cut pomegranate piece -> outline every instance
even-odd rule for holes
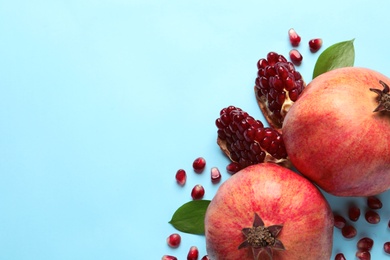
[[[260,59],[257,64],[258,70],[258,74],[256,79],[254,88],[257,101],[262,112],[269,125],[281,133],[281,127],[286,114],[291,106],[298,98],[305,87],[306,86],[300,73],[296,71],[293,63],[288,61],[284,56],[274,52],[269,52],[266,58]]]
[[[361,213],[360,208],[355,205],[351,205],[349,208],[348,213],[349,219],[352,221],[356,222],[359,218]]]
[[[211,170],[211,179],[212,183],[217,184],[215,183],[219,183],[222,177],[222,176],[218,168],[216,167],[212,167]]]
[[[359,250],[366,251],[370,251],[372,249],[374,242],[371,238],[367,237],[364,237],[360,239],[357,243],[357,249]]]
[[[370,252],[366,251],[357,251],[355,255],[359,260],[369,260],[371,259],[371,255]]]
[[[291,28],[290,30],[289,28],[288,34],[291,45],[295,47],[298,46],[301,40],[301,38],[297,33],[295,30],[296,29]]]
[[[334,226],[337,228],[342,229],[346,224],[346,219],[340,215],[336,214],[334,214]]]
[[[382,204],[381,200],[378,197],[374,196],[370,196],[368,197],[367,198],[367,204],[370,209],[375,209],[373,210],[380,209],[381,209],[383,205]]]
[[[309,44],[309,48],[312,53],[314,53],[318,51],[322,46],[323,40],[319,38],[314,38],[316,39],[311,39],[308,44]]]
[[[385,253],[390,254],[390,240],[389,242],[385,242],[383,247],[385,252]]]
[[[341,253],[337,253],[339,254],[336,254],[335,259],[336,260],[346,260],[345,256]]]
[[[265,162],[273,162],[281,164],[285,166],[290,166],[282,137],[280,133],[272,128],[266,127],[258,120],[256,120],[246,112],[242,111],[239,107],[230,106],[221,110],[220,116],[216,121],[216,125],[218,129],[218,137],[217,142],[224,153],[234,162],[238,163],[241,169],[253,164]]]
[[[179,169],[176,173],[175,177],[178,184],[182,186],[186,183],[186,171],[182,169]]]
[[[181,242],[181,236],[179,234],[175,233],[174,233],[170,235],[169,235],[167,239],[167,243],[171,248],[175,248],[179,247],[179,246]]]
[[[197,260],[198,258],[199,252],[197,247],[195,246],[191,246],[187,255],[187,260]]]
[[[206,165],[206,161],[203,157],[199,157],[195,159],[193,163],[193,168],[196,173],[200,173],[203,172],[204,169]]]
[[[291,60],[294,65],[299,66],[301,63],[303,59],[303,57],[300,52],[296,49],[292,49],[289,53],[290,60]]]
[[[377,212],[372,210],[368,210],[365,214],[365,218],[368,223],[372,224],[376,224],[380,222],[380,216]]]
[[[342,231],[342,235],[346,238],[354,238],[356,236],[357,232],[356,228],[354,226],[350,225],[345,225],[347,226],[343,227],[341,231]]]
[[[199,184],[198,184],[194,186],[191,193],[191,197],[195,200],[199,200],[202,199],[205,193],[205,190],[203,186]]]
[[[177,260],[177,258],[173,256],[169,255],[164,255],[162,258],[162,260]]]

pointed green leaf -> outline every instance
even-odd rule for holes
[[[354,61],[355,55],[353,41],[354,43],[354,39],[352,40],[340,42],[333,45],[329,47],[322,52],[318,58],[314,68],[313,75],[313,79],[319,75],[326,72],[337,68],[346,67],[351,67],[354,65]]]
[[[204,220],[206,211],[209,204],[211,200],[194,200],[184,204],[176,210],[172,217],[172,219],[168,222],[171,224],[178,230],[186,233],[195,234],[204,234],[205,230],[204,229]]]

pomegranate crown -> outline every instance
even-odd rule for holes
[[[388,111],[390,111],[390,89],[388,85],[384,82],[380,80],[379,83],[383,86],[383,90],[372,88],[370,88],[370,91],[372,91],[379,95],[378,96],[377,99],[379,104],[375,109],[373,112]]]

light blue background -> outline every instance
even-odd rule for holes
[[[210,183],[209,171],[212,166],[220,167],[225,181],[229,176],[224,169],[228,162],[216,144],[216,129],[214,122],[223,107],[234,104],[259,119],[263,119],[252,94],[257,60],[273,50],[286,55],[291,48],[287,38],[287,30],[293,26],[303,38],[299,48],[305,59],[298,69],[308,83],[318,54],[310,54],[307,41],[318,36],[325,40],[322,50],[334,43],[355,38],[356,66],[369,67],[390,76],[389,65],[390,50],[389,46],[390,2],[386,1],[285,1],[233,1],[81,0],[14,0],[10,1],[0,0],[0,259],[160,259],[163,254],[172,254],[184,260],[190,246],[198,245],[201,257],[205,254],[204,237],[183,234],[180,249],[170,249],[166,244],[166,237],[176,231],[168,222],[176,208],[190,200],[191,188],[199,182],[206,187],[206,199],[211,199],[218,186]],[[374,238],[373,259],[383,259],[383,242],[390,240],[390,232],[386,225],[390,217],[389,192],[380,195],[386,204],[380,212],[383,220],[378,226],[367,225],[362,217],[358,222],[359,237],[369,235]],[[348,260],[354,258],[356,239],[350,241],[342,238],[339,230],[335,230],[334,252],[343,251]],[[334,210],[341,210],[352,201],[364,205],[362,198],[336,198],[328,196]],[[192,162],[198,155],[207,158],[207,170],[198,176],[191,169]],[[173,176],[178,168],[187,169],[188,179],[186,187],[178,187]]]

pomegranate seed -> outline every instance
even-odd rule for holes
[[[290,60],[294,63],[292,64],[298,65],[296,66],[300,65],[303,59],[303,57],[300,52],[296,49],[292,49],[289,53]]]
[[[390,241],[386,242],[385,242],[383,247],[385,252],[388,254],[390,254]]]
[[[161,260],[177,260],[177,258],[173,256],[169,255],[164,255]]]
[[[335,256],[335,260],[346,260],[345,256],[341,253],[339,253]]]
[[[365,218],[368,223],[372,224],[376,224],[380,222],[380,215],[376,212],[372,210],[368,210],[365,214]]]
[[[355,255],[359,260],[369,260],[371,259],[371,255],[370,252],[366,251],[357,251]]]
[[[373,196],[369,196],[367,199],[367,204],[369,208],[377,210],[375,209],[381,209],[383,205],[382,204],[381,200],[377,197]]]
[[[352,221],[357,221],[359,219],[361,212],[360,213],[360,208],[356,207],[358,206],[353,205],[349,207],[348,213],[349,219]]]
[[[233,163],[228,164],[226,168],[227,172],[230,174],[234,174],[240,170],[241,168],[239,164],[240,163],[235,162],[231,162]]]
[[[174,233],[169,236],[168,235],[167,242],[167,243],[170,247],[175,248],[179,247],[181,240],[181,236],[179,234],[175,233]]]
[[[291,45],[295,47],[298,46],[301,40],[301,38],[292,27],[290,30],[289,28],[288,34]]]
[[[192,190],[191,195],[194,200],[197,200],[202,199],[205,193],[204,187],[202,185],[198,184],[194,186]]]
[[[345,218],[337,214],[335,214],[334,217],[334,226],[337,228],[341,229],[346,225],[346,221]]]
[[[343,227],[341,231],[342,231],[342,235],[346,238],[352,238],[356,236],[357,232],[356,228],[354,226],[350,225],[345,225],[347,226]]]
[[[194,170],[196,173],[200,173],[204,170],[206,163],[205,159],[203,157],[199,157],[194,160],[193,165]]]
[[[317,52],[321,47],[323,42],[322,39],[318,38],[314,38],[316,39],[311,39],[308,44],[309,44],[310,51],[313,53]]]
[[[199,252],[197,247],[195,246],[191,246],[191,248],[190,248],[187,256],[187,260],[197,260],[198,258]]]
[[[219,183],[222,177],[220,172],[218,168],[216,167],[212,167],[211,170],[211,179],[212,183]]]
[[[374,242],[371,238],[367,237],[365,237],[361,238],[357,243],[357,246],[358,250],[366,251],[370,251],[372,249]]]
[[[390,227],[390,220],[389,218],[388,227],[389,229]]]
[[[207,256],[209,255],[204,255],[206,256],[203,256],[201,260],[209,260],[211,259]]]
[[[186,183],[186,171],[182,169],[179,169],[176,173],[175,177],[178,184],[182,186]]]

